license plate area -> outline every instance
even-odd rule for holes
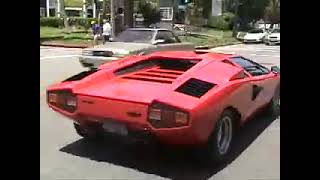
[[[125,124],[113,121],[105,121],[102,126],[103,130],[109,133],[118,134],[118,135],[127,136],[128,134],[128,130],[126,125]]]

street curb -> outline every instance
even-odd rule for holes
[[[204,46],[198,46],[194,48],[198,49],[209,49],[219,47],[228,46],[233,45],[242,44],[242,42],[236,42],[232,43],[227,43],[222,45],[218,45]]]
[[[41,46],[57,47],[70,48],[87,48],[92,47],[92,45],[80,44],[79,45],[75,44],[71,44],[55,43],[49,43],[43,42],[45,43],[40,43]]]
[[[49,37],[40,37],[40,44],[41,42],[50,41],[59,40],[63,39],[64,36],[53,36]]]

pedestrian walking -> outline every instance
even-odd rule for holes
[[[112,30],[112,28],[108,20],[104,19],[103,22],[103,34],[102,32],[103,39],[103,43],[108,42],[106,41],[110,41],[111,34]]]
[[[101,28],[99,24],[94,21],[91,22],[92,27],[93,39],[95,44],[98,44],[98,41],[101,35]]]

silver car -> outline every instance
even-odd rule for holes
[[[125,56],[130,55],[144,55],[156,51],[179,50],[194,50],[194,45],[190,43],[182,43],[179,38],[175,36],[173,32],[167,29],[153,28],[129,28],[121,33],[110,42],[107,42],[103,45],[99,45],[92,48],[87,48],[83,50],[82,54],[79,59],[81,64],[85,67],[93,68],[97,68],[98,66],[107,62],[117,60]]]

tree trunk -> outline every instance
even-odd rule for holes
[[[124,0],[124,21],[125,21],[124,23],[126,27],[133,27],[133,0]]]
[[[57,0],[59,1],[60,9],[60,14],[64,21],[64,27],[67,29],[69,29],[69,25],[67,17],[65,10],[65,4],[64,0]]]
[[[106,0],[103,0],[103,4],[102,7],[103,5],[102,19],[105,19],[106,17]]]

